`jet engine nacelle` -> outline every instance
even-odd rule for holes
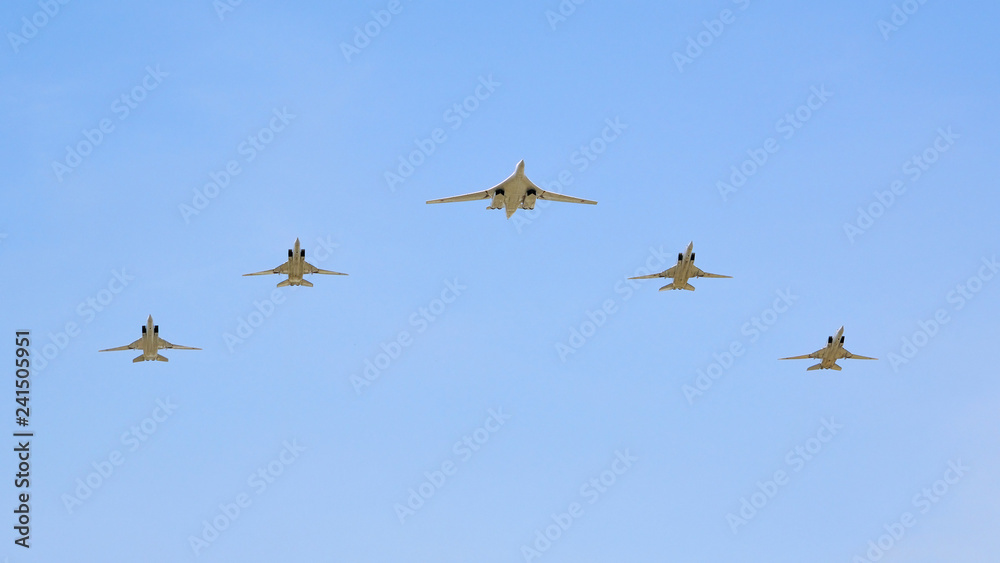
[[[499,209],[504,208],[504,197],[505,195],[503,190],[496,190],[495,194],[494,194],[490,208],[493,209]]]
[[[695,254],[693,251],[690,256],[691,262],[694,262],[695,260]]]
[[[305,249],[301,249],[300,252],[300,257],[305,258]]]
[[[530,210],[534,208],[536,202],[537,196],[537,192],[533,189],[529,189],[526,194],[522,205],[523,209]]]
[[[684,257],[683,258],[683,253],[678,253],[678,262],[682,262]]]
[[[833,338],[834,337],[830,336],[828,338],[828,344],[832,344],[833,342]]]
[[[843,344],[845,339],[845,337],[843,336],[841,336],[840,341],[841,344]]]
[[[145,325],[141,326],[141,331],[144,336],[147,332],[147,329]]]
[[[154,325],[154,326],[153,330],[154,334],[158,334],[158,325]]]
[[[293,251],[292,249],[288,249],[288,256],[290,259],[293,255]]]

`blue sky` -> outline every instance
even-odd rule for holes
[[[11,512],[4,556],[11,561],[573,561],[994,561],[998,543],[1000,385],[992,357],[1000,299],[997,258],[998,53],[996,5],[852,1],[811,5],[793,2],[515,2],[475,6],[398,2],[264,4],[201,0],[124,7],[107,2],[24,2],[3,9],[2,99],[0,252],[5,268],[1,321],[12,358],[14,330],[32,330],[30,551],[16,545]],[[535,183],[598,202],[597,206],[553,204],[506,219],[483,202],[427,206],[424,201],[488,188],[505,178],[521,158]],[[734,278],[693,280],[696,292],[657,292],[658,281],[625,283],[625,277],[666,269],[691,240],[702,269]],[[297,236],[313,264],[349,277],[313,276],[314,288],[275,288],[278,277],[240,277],[282,263]],[[133,352],[97,353],[133,341],[150,313],[167,341],[205,350],[165,352],[170,363],[131,363]],[[805,372],[810,361],[778,362],[776,358],[813,352],[843,324],[847,348],[879,362],[842,361],[843,372]],[[6,507],[21,492],[8,481]]]

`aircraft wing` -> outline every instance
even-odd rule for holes
[[[823,348],[813,353],[805,355],[784,358],[780,358],[781,360],[804,359],[813,359],[820,358],[822,352],[827,348]]]
[[[319,269],[305,261],[304,266],[305,273],[316,274],[341,275],[348,275],[348,274],[331,271],[327,270]]]
[[[254,273],[244,274],[244,276],[264,275],[275,274],[288,274],[288,263],[287,261],[283,264],[273,269]]]
[[[158,349],[172,349],[195,350],[201,350],[201,348],[183,346],[175,345],[159,337]]]
[[[877,360],[877,358],[868,357],[859,355],[855,355],[851,353],[845,349],[842,349],[844,354],[843,357],[849,359]]]
[[[571,196],[562,195],[554,192],[550,192],[538,189],[538,193],[537,198],[546,200],[571,203],[588,204],[596,205],[597,201],[588,200]]]
[[[668,269],[663,272],[657,274],[653,274],[642,276],[627,278],[630,279],[651,279],[665,277],[674,277],[674,273],[676,268],[676,266]]]
[[[100,350],[100,352],[115,351],[122,351],[132,349],[137,349],[141,348],[142,337],[135,341],[125,346],[116,347],[110,349]]]
[[[694,273],[693,277],[718,278],[732,278],[732,276],[723,275],[708,273],[703,271],[696,267],[692,267],[694,268]]]
[[[492,198],[492,189],[452,197],[430,200],[425,203],[429,204],[442,203],[455,202],[474,201]]]

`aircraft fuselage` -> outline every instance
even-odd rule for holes
[[[494,192],[492,201],[488,209],[505,209],[509,218],[518,208],[529,210],[534,208],[537,194],[535,187],[526,177],[524,173],[524,163],[522,159],[518,164],[514,173],[501,183]]]
[[[673,279],[675,285],[680,286],[687,284],[688,280],[694,275],[694,264],[693,241],[683,254],[679,254],[677,263],[675,267]]]
[[[301,285],[303,280],[304,272],[304,258],[299,239],[296,239],[293,249],[289,250],[290,255],[288,261],[288,277],[289,285]]]
[[[145,326],[143,329],[141,346],[144,361],[155,361],[158,355],[158,329],[150,315]]]
[[[827,345],[820,354],[821,364],[823,369],[831,369],[838,359],[844,358],[843,349],[843,335],[844,329],[842,326],[837,332],[836,336],[830,337]]]

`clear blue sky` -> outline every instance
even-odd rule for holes
[[[23,2],[3,8],[0,255],[4,276],[0,323],[12,365],[15,329],[32,329],[34,357],[50,356],[31,379],[31,551],[14,545],[14,438],[4,447],[6,555],[10,561],[703,562],[996,561],[998,537],[1000,385],[994,359],[1000,298],[997,178],[1000,8],[991,3],[893,2],[561,2],[557,0],[468,5],[420,2],[238,4],[202,0],[125,6],[107,2]],[[509,175],[522,158],[533,181],[599,205],[554,204],[506,219],[483,202],[427,206],[424,201],[488,188]],[[701,268],[734,278],[693,280],[696,292],[657,292],[658,281],[623,282],[647,265],[663,270],[692,239]],[[314,264],[349,277],[312,277],[315,287],[274,289],[279,277],[240,277],[281,264],[297,236]],[[131,364],[134,352],[96,353],[134,340],[151,313],[167,340],[205,350],[164,352],[171,362]],[[776,360],[818,349],[843,324],[847,349],[880,361],[842,361],[843,371],[804,371],[812,362]],[[14,386],[9,384],[7,427],[14,432]]]

